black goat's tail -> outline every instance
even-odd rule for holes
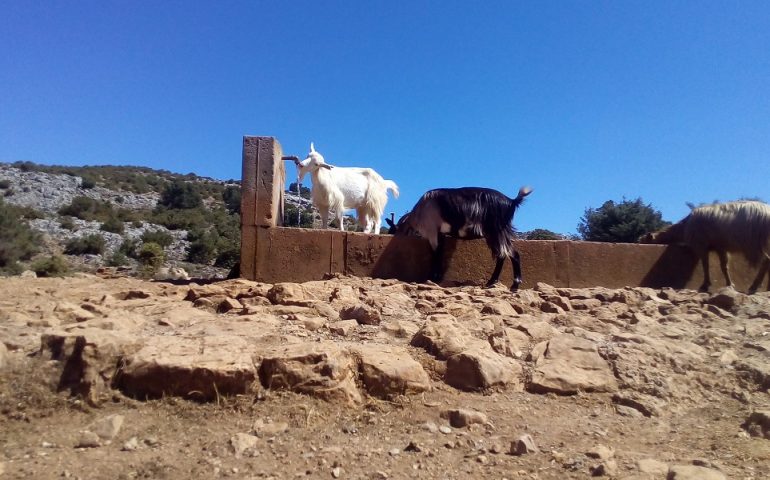
[[[525,197],[529,195],[533,190],[531,187],[527,186],[522,186],[519,191],[517,196],[514,200],[515,205],[519,205],[523,202]]]

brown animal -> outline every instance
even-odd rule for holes
[[[702,262],[704,281],[700,287],[700,291],[708,291],[711,284],[709,272],[709,251],[716,251],[720,260],[720,266],[728,286],[733,287],[733,283],[730,277],[728,265],[730,252],[743,253],[753,267],[759,265],[758,274],[749,288],[749,293],[756,292],[765,274],[768,273],[767,290],[770,290],[770,237],[770,205],[757,201],[736,201],[719,204],[707,205],[693,208],[690,214],[679,222],[661,231],[645,235],[640,239],[640,243],[680,244],[690,247]]]

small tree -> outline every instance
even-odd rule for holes
[[[155,273],[163,264],[165,259],[163,249],[161,246],[155,243],[150,242],[142,245],[138,253],[138,259],[142,267],[142,271],[144,274],[149,276]]]
[[[561,235],[546,229],[535,229],[524,233],[523,236],[525,240],[562,240],[565,238]]]
[[[158,204],[171,209],[189,209],[196,208],[202,205],[202,198],[200,194],[193,184],[180,180],[176,180],[165,187]]]
[[[311,189],[307,187],[300,185],[300,197],[308,199],[310,199],[311,195]],[[293,193],[297,193],[297,184],[298,183],[294,182],[289,184],[289,191]]]
[[[63,276],[68,272],[69,267],[65,258],[59,255],[53,255],[49,257],[44,257],[37,259],[31,264],[30,269],[35,272],[38,277],[56,277]]]
[[[124,222],[114,216],[110,216],[107,220],[102,223],[100,230],[113,233],[120,234],[124,233]]]
[[[578,226],[578,230],[584,240],[604,242],[616,242],[635,243],[642,235],[662,229],[671,224],[662,220],[662,214],[653,208],[651,204],[644,204],[641,198],[634,200],[626,200],[616,203],[610,199],[597,209],[587,208]]]
[[[223,200],[226,207],[229,213],[235,214],[239,214],[241,209],[241,190],[239,186],[233,186],[231,185],[226,187],[222,194]]]
[[[103,253],[105,249],[105,240],[100,234],[91,234],[81,237],[72,239],[66,243],[64,251],[65,254],[74,255],[81,255],[88,254],[99,255]]]

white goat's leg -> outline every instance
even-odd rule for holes
[[[381,218],[380,216],[376,216],[374,220],[374,225],[372,231],[373,234],[379,234],[381,230]]]
[[[327,207],[319,206],[318,208],[321,218],[321,228],[325,230],[328,226],[329,208]]]
[[[338,209],[335,213],[336,213],[336,217],[338,221],[340,231],[345,231],[343,220],[343,211],[342,209]]]

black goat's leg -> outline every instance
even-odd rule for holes
[[[729,273],[729,253],[723,250],[718,250],[718,254],[720,262],[720,267],[722,271],[727,286],[733,288],[734,286]]]
[[[768,274],[768,281],[767,290],[770,291],[770,255],[765,255],[765,257],[762,261],[757,275],[749,288],[748,293],[752,294],[757,291],[766,273]]]
[[[711,284],[710,280],[709,263],[709,253],[709,251],[701,252],[701,260],[703,271],[703,284],[699,287],[699,291],[704,292],[708,292],[709,288]]]
[[[496,265],[491,277],[487,283],[485,288],[490,288],[496,284],[499,278],[503,265],[504,261],[504,257],[498,257],[496,261]]]
[[[513,277],[514,275],[513,283],[511,287],[511,291],[516,291],[520,285],[522,281],[521,265],[520,260],[520,256],[518,252],[514,250],[511,259],[513,270]]]
[[[442,267],[442,263],[444,250],[444,245],[445,241],[443,235],[439,234],[437,238],[437,243],[433,253],[431,271],[431,280],[437,283],[441,282],[444,276],[444,272]]]

